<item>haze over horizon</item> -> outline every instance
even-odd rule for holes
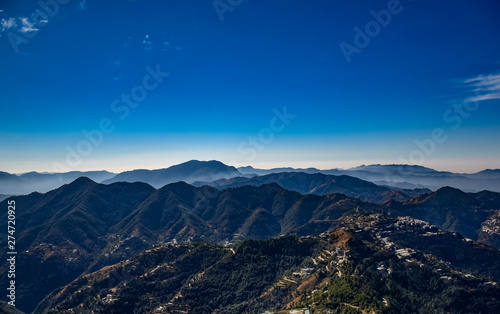
[[[353,170],[360,167],[369,166],[376,166],[380,165],[384,166],[395,165],[407,165],[405,164],[388,163],[386,164],[376,163],[358,164],[352,167],[348,166],[343,168],[341,167],[318,167],[310,166],[306,163],[302,165],[290,166],[278,164],[274,165],[272,164],[260,165],[251,165],[249,164],[245,165],[235,164],[237,165],[223,163],[228,166],[233,166],[236,168],[245,167],[249,166],[261,170],[269,170],[282,168],[303,169],[313,168],[326,171],[335,169],[344,170]],[[106,168],[84,169],[75,169],[70,171],[92,172],[93,171],[106,171],[117,174],[119,173],[136,170],[154,170],[165,169],[174,166],[186,163],[188,160],[178,163],[167,164],[162,166],[148,168],[144,167],[136,168],[114,168],[115,170],[111,170]],[[468,172],[464,171],[452,171],[434,168],[430,167],[426,167],[434,170],[459,174],[471,174],[486,170],[500,170],[495,168],[485,168]],[[12,172],[11,174],[21,175],[27,173],[33,172],[44,173],[56,173],[49,171],[43,171],[29,170],[31,171],[19,172]],[[199,160],[193,159],[189,161],[200,161],[202,162],[215,161],[219,160]],[[4,171],[1,168],[0,171]]]
[[[213,6],[217,1],[172,1],[160,4],[152,0],[124,1],[78,0],[48,8],[37,1],[4,1],[0,6],[0,113],[0,170],[12,173],[105,170],[116,172],[137,169],[160,169],[193,159],[218,160],[229,165],[262,168],[286,167],[327,169],[356,167],[362,164],[416,164],[442,171],[472,173],[487,169],[500,169],[500,22],[500,4],[495,1],[429,1],[385,0],[352,2],[319,0],[312,3],[296,0],[286,2],[251,0],[234,1],[231,6]]]

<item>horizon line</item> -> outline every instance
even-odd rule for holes
[[[380,163],[363,163],[353,167],[347,168],[333,167],[335,168],[318,168],[313,166],[307,167],[296,167],[284,165],[284,166],[265,168],[253,166],[249,164],[242,166],[231,165],[215,159],[205,160],[192,159],[184,162],[172,164],[163,168],[135,168],[116,172],[107,170],[103,168],[86,170],[79,170],[77,169],[64,172],[60,172],[40,171],[34,170],[23,172],[11,172],[0,170],[0,172],[3,172],[19,176],[30,173],[47,174],[61,174],[75,172],[101,172],[103,171],[115,174],[140,170],[152,171],[157,170],[167,169],[171,167],[187,163],[192,161],[205,162],[209,162],[214,161],[219,162],[227,166],[233,167],[237,169],[242,168],[250,167],[254,169],[267,171],[277,169],[309,170],[312,169],[320,171],[328,171],[335,170],[344,171],[355,170],[360,167],[379,166],[402,166],[419,167],[433,170],[439,172],[446,172],[456,174],[473,174],[485,171],[489,171],[500,170],[500,168],[481,168],[483,169],[475,172],[457,172],[446,170],[441,170],[426,166],[415,164]]]

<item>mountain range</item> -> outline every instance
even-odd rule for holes
[[[222,189],[247,185],[252,185],[256,186],[264,184],[277,183],[286,189],[298,192],[304,194],[313,194],[324,195],[334,193],[344,194],[348,196],[358,198],[365,201],[378,203],[382,203],[394,199],[401,201],[405,201],[424,193],[433,192],[428,189],[404,189],[382,186],[350,176],[343,175],[337,176],[318,173],[290,172],[281,172],[261,176],[245,177],[236,177],[229,179],[222,179],[211,182],[194,182],[193,185],[198,186],[209,185]]]
[[[21,195],[28,194],[32,192],[37,192],[44,193],[57,188],[64,184],[69,183],[82,176],[88,177],[97,182],[101,182],[112,177],[116,174],[105,171],[93,171],[85,172],[77,171],[62,173],[45,173],[31,172],[18,175],[0,171],[0,199],[4,199],[11,195]]]
[[[229,166],[217,161],[200,161],[193,160],[164,169],[152,170],[136,170],[124,172],[118,174],[112,178],[103,181],[103,183],[126,182],[146,182],[154,187],[159,188],[167,184],[182,181],[188,183],[192,183],[196,181],[214,181],[219,179],[230,178],[242,175],[235,167]]]
[[[275,183],[258,187],[250,186],[220,190],[207,186],[197,188],[182,182],[167,185],[158,190],[144,183],[128,183],[122,182],[106,185],[82,177],[69,184],[44,194],[37,193],[9,198],[15,200],[17,213],[16,221],[18,258],[17,267],[24,270],[18,276],[21,283],[18,287],[19,303],[30,311],[46,293],[84,273],[127,258],[132,254],[157,242],[199,240],[203,239],[213,242],[232,241],[251,238],[267,238],[291,233],[306,234],[327,230],[344,213],[360,208],[376,208],[376,206],[344,195],[305,195],[284,189]],[[7,266],[1,265],[0,273],[4,274]],[[7,199],[0,204],[7,209]],[[2,239],[8,236],[2,232]],[[8,277],[3,276],[0,283]],[[0,245],[7,245],[3,240]]]
[[[67,284],[78,277],[130,258],[134,254],[157,244],[172,242],[206,241],[223,245],[232,245],[245,239],[265,239],[289,235],[305,236],[318,234],[339,226],[339,218],[358,213],[383,213],[388,215],[407,216],[424,220],[437,227],[461,234],[469,239],[500,247],[500,193],[491,192],[467,193],[448,187],[414,197],[391,198],[382,204],[366,202],[344,194],[358,195],[389,192],[374,184],[346,176],[313,175],[300,173],[283,173],[276,177],[271,175],[251,178],[253,185],[238,185],[234,187],[195,186],[182,182],[168,184],[158,189],[143,182],[100,184],[83,177],[44,194],[35,192],[28,195],[11,197],[16,202],[18,255],[17,267],[24,270],[18,274],[20,284],[17,288],[21,309],[31,311],[50,291]],[[293,185],[302,180],[302,184],[294,186],[311,192],[316,185],[325,190],[342,188],[343,194],[304,194],[286,189],[277,183]],[[3,264],[0,268],[0,284],[5,284],[7,267]],[[0,206],[7,209],[7,199]],[[2,231],[1,239],[8,238]],[[6,212],[1,217],[6,220]],[[0,245],[6,245],[2,239]]]
[[[485,190],[500,192],[500,169],[488,169],[473,174],[455,173],[443,171],[439,171],[421,166],[413,165],[377,165],[361,166],[344,170],[340,169],[322,170],[314,168],[301,169],[287,168],[277,168],[265,170],[261,169],[256,169],[249,166],[238,168],[240,172],[246,175],[264,175],[273,173],[288,172],[302,172],[311,174],[318,173],[329,175],[346,175],[358,178],[381,185],[407,189],[424,188],[436,190],[444,186],[451,186],[469,192],[477,192]]]
[[[202,161],[193,160],[164,169],[150,170],[133,170],[116,174],[106,171],[102,171],[55,173],[42,173],[32,172],[18,175],[0,171],[0,199],[10,195],[21,195],[36,192],[44,193],[71,182],[82,175],[100,183],[127,182],[142,182],[147,183],[154,187],[159,188],[167,184],[181,181],[198,184],[202,182],[213,185],[222,184],[233,184],[225,181],[215,182],[221,179],[248,178],[273,174],[297,172],[309,174],[320,174],[334,176],[348,176],[371,182],[381,186],[388,187],[392,190],[403,190],[426,189],[434,191],[444,186],[454,187],[467,192],[477,192],[485,190],[500,192],[500,169],[493,170],[489,169],[473,174],[466,174],[438,171],[420,166],[400,165],[376,165],[362,166],[345,170],[341,169],[320,170],[315,168],[299,169],[292,168],[256,169],[250,166],[237,168],[226,165],[218,161]],[[240,183],[243,179],[238,179],[234,181]],[[302,189],[300,191],[304,193],[309,192]]]
[[[275,238],[270,240],[243,241],[231,249],[203,242],[163,245],[159,245],[134,255],[128,259],[82,276],[68,284],[55,290],[36,307],[35,313],[182,313],[263,313],[267,311],[278,313],[303,313],[302,308],[317,313],[497,313],[500,309],[498,282],[500,278],[500,250],[465,240],[456,234],[439,230],[422,221],[404,218],[392,218],[378,214],[345,216],[341,219],[338,227],[316,236]]]

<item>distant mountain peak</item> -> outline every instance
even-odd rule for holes
[[[179,181],[171,183],[165,185],[159,189],[157,190],[162,190],[179,189],[194,188],[193,186],[183,181]]]
[[[94,186],[99,184],[89,178],[84,176],[83,176],[76,179],[72,182],[66,185],[67,187],[76,188],[81,188],[85,186]]]
[[[482,171],[479,172],[500,172],[500,169],[486,169]]]
[[[450,194],[462,194],[466,195],[466,193],[465,193],[459,189],[453,187],[447,186],[443,186],[445,187],[442,187],[433,193],[440,194],[438,193],[445,194],[443,193]]]
[[[243,175],[234,167],[226,165],[219,161],[213,160],[207,161],[192,160],[172,166],[168,168],[151,170],[135,170],[120,173],[110,179],[103,181],[103,183],[110,183],[122,181],[127,182],[134,182],[141,181],[149,184],[157,188],[162,187],[167,184],[182,181],[188,183],[192,183],[198,181],[204,181],[209,182],[221,179],[230,178]]]
[[[80,177],[73,181],[73,183],[96,183],[96,182],[87,177],[83,176],[81,177]]]
[[[458,189],[451,187],[447,186],[441,188],[434,192],[427,194],[423,194],[419,196],[411,201],[413,203],[424,203],[435,206],[442,207],[449,207],[454,205],[452,204],[457,204],[461,206],[473,205],[477,202],[475,199],[466,193]]]
[[[179,166],[187,166],[185,165],[194,166],[212,166],[227,167],[234,168],[233,166],[229,166],[219,161],[215,160],[202,161],[193,159],[183,163],[176,165],[175,165],[172,167]]]

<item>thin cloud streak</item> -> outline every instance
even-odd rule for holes
[[[480,75],[470,79],[464,80],[466,81],[462,82],[468,86],[472,87],[472,90],[475,94],[475,96],[468,97],[466,101],[472,102],[476,102],[490,100],[495,100],[500,99],[500,73],[495,74],[485,75]]]

